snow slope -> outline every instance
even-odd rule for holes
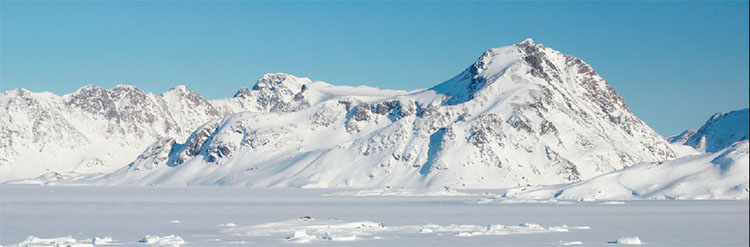
[[[240,90],[235,98],[256,97],[267,99],[253,101],[261,110],[237,113],[208,121],[198,127],[185,141],[169,136],[160,139],[147,148],[130,165],[110,174],[89,179],[81,183],[110,184],[225,185],[264,187],[342,187],[365,188],[414,187],[505,188],[531,184],[553,184],[577,181],[627,167],[636,163],[666,160],[676,156],[668,143],[635,116],[627,107],[620,96],[587,64],[578,58],[566,55],[528,40],[521,43],[489,50],[459,75],[432,88],[409,92],[333,86],[325,83],[293,79],[286,75],[266,75],[253,89]]]
[[[736,143],[716,153],[705,153],[662,162],[650,163],[643,163],[621,170],[576,183],[551,186],[517,188],[508,190],[503,197],[519,199],[546,199],[550,198],[565,199],[748,199],[750,164],[749,156],[750,146],[747,139]]]

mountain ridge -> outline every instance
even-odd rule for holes
[[[726,112],[721,112],[713,114],[701,127],[696,130],[687,130],[677,135],[667,138],[670,143],[680,144],[688,146],[702,152],[718,152],[732,145],[738,141],[748,140],[750,136],[750,127],[747,126],[750,119],[750,108],[743,109]]]
[[[666,160],[677,156],[665,141],[632,113],[618,94],[587,63],[527,40],[515,45],[490,49],[459,75],[432,88],[409,91],[383,90],[365,87],[342,87],[280,73],[264,75],[251,89],[239,89],[233,98],[213,100],[184,96],[164,100],[164,94],[188,91],[186,87],[176,87],[158,96],[137,90],[114,90],[107,92],[93,89],[87,95],[99,96],[100,101],[83,101],[72,105],[82,110],[62,110],[63,114],[78,114],[97,120],[106,119],[115,121],[99,124],[116,129],[113,134],[136,135],[121,146],[132,145],[151,139],[149,147],[143,146],[126,167],[88,182],[106,184],[205,184],[284,187],[411,187],[504,188],[530,184],[549,184],[577,181],[629,166],[638,162]],[[146,111],[140,111],[132,105],[145,106]]]

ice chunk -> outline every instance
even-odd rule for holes
[[[93,237],[92,243],[95,245],[109,244],[112,242],[112,238],[110,237],[95,237],[94,239]]]
[[[295,231],[293,238],[305,238],[307,237],[306,230],[299,230]]]
[[[581,241],[560,241],[559,244],[560,245],[568,246],[573,245],[581,245],[584,243]]]
[[[294,234],[292,237],[288,237],[284,238],[288,241],[295,242],[309,242],[311,238],[314,238],[314,236],[312,236],[308,235],[306,230],[304,229],[297,229],[299,230],[295,230]]]
[[[642,244],[641,240],[637,237],[622,237],[615,241],[609,242],[607,242],[611,244],[628,245],[640,245]]]
[[[157,245],[158,246],[178,246],[186,244],[186,242],[180,237],[175,235],[161,236],[150,235],[146,235],[144,238],[139,241],[140,243]]]

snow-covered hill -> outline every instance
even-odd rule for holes
[[[690,146],[702,152],[716,152],[722,150],[738,141],[747,140],[749,136],[750,109],[745,109],[722,113],[716,113],[697,130],[687,130],[680,134],[668,138],[669,143],[681,144]]]
[[[575,183],[550,186],[529,187],[512,189],[506,192],[505,197],[517,199],[548,199],[552,198],[561,199],[747,199],[750,191],[749,183],[750,163],[749,155],[750,147],[747,139],[733,144],[719,152],[699,154],[662,162],[643,163],[584,181]]]
[[[209,102],[218,115],[235,112],[225,117],[206,120],[185,139],[166,133],[139,155],[130,165],[110,174],[87,179],[86,183],[108,184],[233,185],[241,186],[340,187],[374,188],[405,187],[504,188],[530,184],[552,184],[573,182],[627,167],[635,163],[667,160],[676,156],[668,143],[630,112],[620,96],[587,64],[579,59],[527,40],[519,44],[488,50],[473,64],[457,76],[432,88],[410,92],[336,86],[283,74],[267,74],[251,89],[241,89],[234,98]],[[187,114],[173,119],[188,119]]]

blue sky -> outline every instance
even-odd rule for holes
[[[687,128],[697,128],[714,113],[748,107],[748,45],[748,1],[724,2],[426,2],[188,2],[89,2],[23,2],[1,1],[1,57],[0,91],[19,88],[65,94],[89,83],[108,88],[121,83],[135,85],[147,91],[162,92],[177,84],[184,84],[208,98],[231,97],[240,87],[250,87],[264,73],[283,72],[340,85],[364,85],[394,89],[413,89],[429,87],[450,78],[467,67],[486,49],[518,43],[528,37],[564,53],[582,58],[594,67],[622,96],[636,114],[659,133],[669,135]]]

